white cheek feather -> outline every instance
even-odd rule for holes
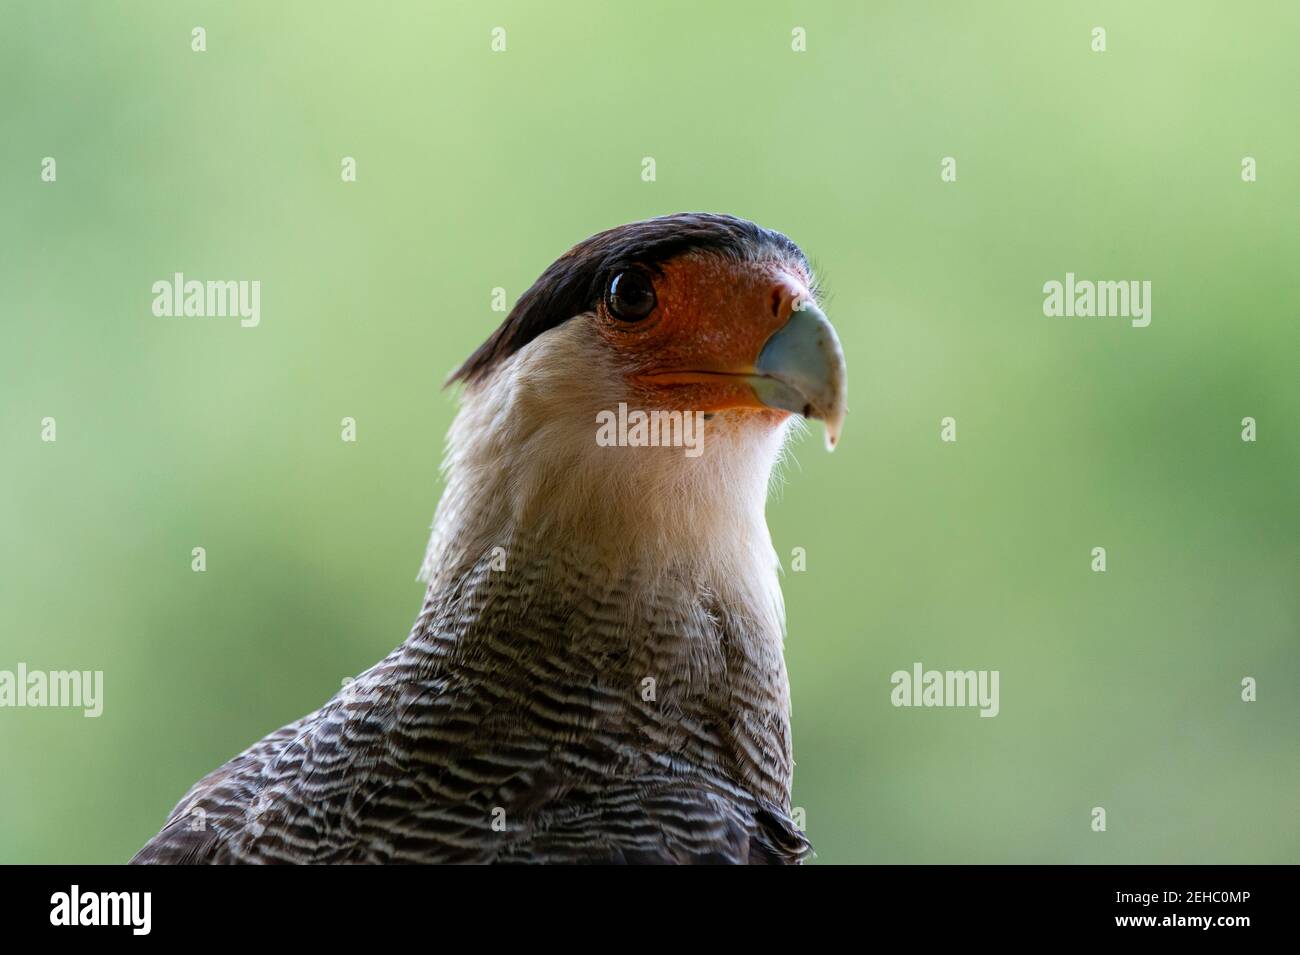
[[[501,546],[508,561],[547,561],[547,553],[516,553],[518,542],[543,539],[573,555],[576,550],[592,573],[592,586],[636,572],[648,592],[659,588],[665,576],[690,583],[690,590],[711,592],[779,646],[784,627],[784,610],[777,577],[779,565],[767,528],[764,509],[771,479],[790,428],[742,411],[716,413],[704,425],[702,454],[687,457],[682,447],[606,447],[597,443],[597,414],[636,401],[628,396],[623,373],[591,325],[592,316],[579,316],[536,338],[481,381],[468,387],[450,432],[443,469],[447,481],[420,576],[436,587],[450,585]]]

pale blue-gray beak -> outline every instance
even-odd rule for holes
[[[770,407],[797,413],[808,419],[824,420],[827,450],[835,450],[846,411],[847,388],[845,359],[837,334],[827,318],[813,302],[804,299],[795,309],[786,323],[767,340],[759,355],[750,383],[760,401]]]

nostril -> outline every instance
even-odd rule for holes
[[[774,317],[779,318],[781,306],[784,296],[782,288],[778,287],[773,290],[771,300],[771,307]]]

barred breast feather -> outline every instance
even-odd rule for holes
[[[616,584],[593,597],[579,569],[552,562],[538,577],[491,569],[485,562],[465,579],[452,599],[432,593],[409,638],[388,657],[350,683],[321,709],[273,733],[196,784],[173,811],[164,829],[132,860],[137,863],[728,862],[793,862],[809,851],[789,816],[790,747],[783,669],[749,654],[751,621],[736,618],[684,580],[664,580],[657,603],[639,606],[640,619],[629,620],[627,594]],[[719,700],[738,701],[735,709],[720,710]]]

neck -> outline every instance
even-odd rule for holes
[[[595,444],[595,410],[580,400],[555,408],[542,389],[530,387],[529,356],[521,353],[513,363],[469,393],[452,429],[445,469],[447,487],[439,505],[423,573],[430,583],[426,611],[411,639],[441,646],[438,656],[454,661],[494,659],[494,680],[534,687],[538,679],[608,692],[613,703],[600,709],[603,724],[627,720],[628,745],[700,749],[735,782],[780,805],[789,805],[788,689],[782,652],[784,617],[775,558],[763,513],[769,477],[784,436],[779,431],[754,435],[733,421],[711,429],[702,456],[687,459],[680,448],[608,448]],[[632,738],[653,731],[654,740]]]

